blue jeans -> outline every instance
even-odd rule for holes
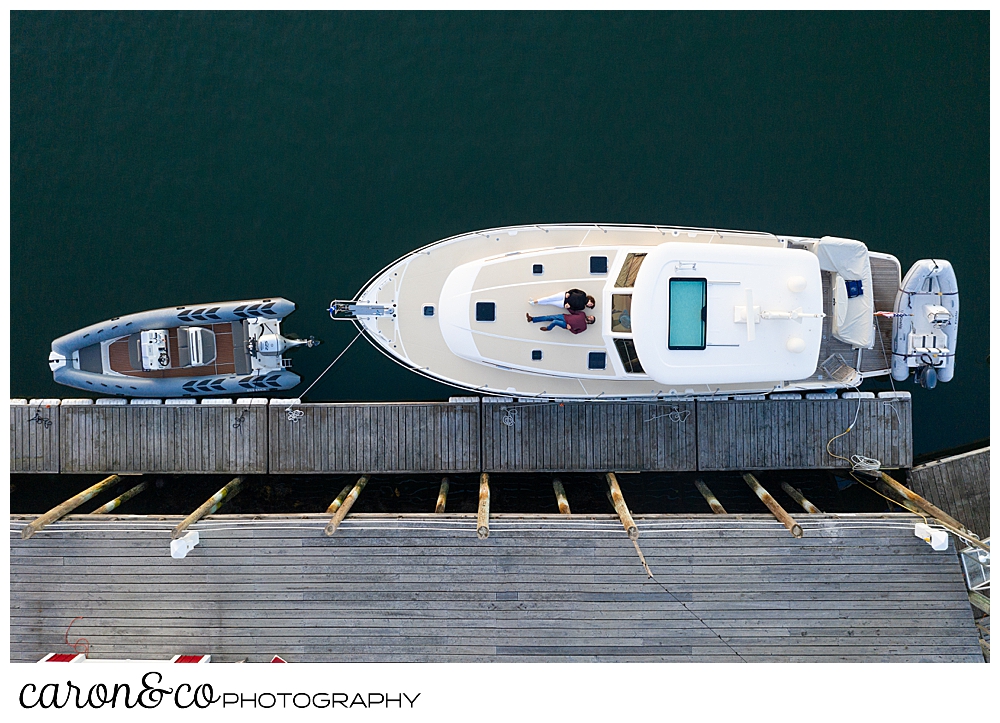
[[[567,324],[562,314],[558,315],[544,316],[536,316],[532,317],[532,321],[537,323],[544,322],[552,322],[545,330],[551,330],[554,326],[559,326],[564,329],[568,328]]]

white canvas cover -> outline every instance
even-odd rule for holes
[[[834,273],[834,310],[832,328],[834,337],[859,348],[872,348],[874,340],[873,325],[874,302],[871,272],[867,248],[864,243],[854,240],[829,236],[821,238],[815,249],[822,270]],[[862,296],[848,299],[845,280],[862,280]]]

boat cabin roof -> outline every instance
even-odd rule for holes
[[[809,251],[772,247],[670,242],[655,246],[569,247],[520,252],[473,261],[454,268],[442,288],[437,316],[447,346],[459,357],[500,368],[563,377],[648,378],[654,394],[657,384],[710,384],[805,379],[815,370],[822,334],[822,286],[818,258]],[[561,293],[573,288],[579,288],[596,298],[595,323],[578,335],[557,327],[546,333],[524,315],[559,315],[563,310],[556,306],[530,305],[529,300]]]

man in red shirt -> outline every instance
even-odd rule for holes
[[[541,331],[549,331],[556,326],[569,330],[576,335],[586,330],[588,325],[595,323],[595,317],[586,315],[581,311],[570,310],[569,312],[561,315],[545,316],[533,316],[526,314],[527,321],[536,323],[551,322],[547,327],[541,327]]]

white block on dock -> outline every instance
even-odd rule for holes
[[[180,538],[171,541],[170,546],[171,557],[177,559],[183,559],[199,542],[199,535],[198,531],[190,531]]]
[[[233,398],[204,398],[199,402],[203,405],[233,405]]]
[[[112,398],[103,397],[96,400],[96,405],[106,406],[128,405],[128,400],[121,398],[116,397]]]
[[[154,399],[138,398],[134,398],[129,401],[130,405],[149,406],[162,405],[163,401],[162,399]]]
[[[728,395],[713,395],[709,396],[701,397],[697,401],[709,402],[716,401],[728,401],[732,398]],[[675,395],[668,395],[663,399],[666,401],[673,401],[679,398]],[[761,399],[765,395],[759,395]],[[748,397],[752,395],[744,395]]]
[[[30,406],[39,406],[50,407],[59,406],[61,401],[60,399],[44,398],[46,399],[32,399],[28,402]]]
[[[802,399],[801,393],[793,392],[782,392],[778,393],[773,393],[769,395],[771,400],[797,400]]]
[[[267,398],[239,398],[235,401],[237,405],[260,405],[267,406],[269,401]]]
[[[478,403],[480,398],[473,396],[453,396],[448,399],[448,403]]]
[[[843,392],[841,396],[845,399],[874,399],[876,395],[872,392],[857,392],[854,391],[850,392]]]
[[[24,406],[28,404],[28,399],[18,398],[16,399],[10,399],[10,406]]]
[[[514,398],[507,396],[487,396],[483,398],[483,403],[504,404],[514,403]]]
[[[301,398],[281,399],[273,398],[268,401],[271,406],[287,406],[301,404]]]
[[[197,400],[193,398],[181,398],[177,399],[166,399],[164,404],[170,406],[195,405],[197,404]]]
[[[810,392],[805,395],[805,398],[811,400],[835,400],[839,398],[834,390],[830,392]]]
[[[766,394],[745,394],[743,395],[733,395],[733,400],[738,401],[747,401],[766,400]]]
[[[910,399],[911,395],[910,392],[904,391],[886,391],[878,393],[878,399]]]
[[[94,400],[87,398],[67,398],[61,400],[61,406],[85,406],[94,404]]]

